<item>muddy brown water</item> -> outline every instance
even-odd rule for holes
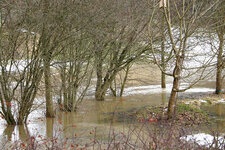
[[[131,89],[127,90],[131,93],[134,93],[121,98],[107,97],[105,101],[96,101],[93,99],[85,99],[81,105],[78,111],[73,113],[69,113],[58,111],[56,113],[56,118],[53,119],[44,117],[44,107],[40,108],[32,113],[29,118],[27,126],[12,126],[6,127],[4,121],[0,119],[0,132],[1,138],[10,140],[14,141],[19,140],[25,141],[29,136],[33,136],[41,138],[51,138],[56,136],[67,137],[71,137],[75,136],[84,137],[88,138],[93,136],[93,131],[97,131],[97,136],[101,136],[108,133],[109,128],[112,126],[117,130],[122,130],[126,129],[128,123],[133,121],[134,122],[133,118],[125,115],[121,118],[117,118],[117,114],[127,112],[134,112],[139,109],[144,107],[153,106],[157,106],[161,105],[166,106],[168,101],[170,89],[170,84],[167,89],[163,90],[158,87],[160,86],[150,86],[151,89],[149,91],[148,86]],[[216,128],[223,129],[225,128],[225,103],[213,105],[202,105],[201,108],[206,111],[210,113],[212,117],[216,122],[214,126]],[[193,97],[198,98],[208,93],[213,93],[214,89],[213,82],[208,82],[208,84],[200,84],[196,87],[191,90],[184,93],[178,95],[178,97],[182,99],[184,98]],[[224,130],[220,131],[225,132]]]

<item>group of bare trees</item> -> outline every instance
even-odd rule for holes
[[[147,8],[146,2],[133,0],[121,1],[97,0],[92,1],[66,0],[56,0],[50,1],[46,0],[16,1],[5,1],[0,2],[1,16],[1,41],[0,48],[1,52],[0,59],[0,86],[1,114],[10,125],[26,123],[28,116],[32,110],[33,105],[36,100],[37,93],[45,95],[46,109],[46,117],[54,117],[53,87],[57,85],[60,90],[60,98],[58,102],[62,110],[67,111],[76,111],[78,105],[85,96],[93,76],[97,76],[96,89],[96,100],[103,100],[108,89],[118,73],[125,68],[132,62],[141,56],[141,54],[148,50],[147,45],[140,44],[143,32],[147,25],[150,11]],[[56,78],[60,83],[55,85],[54,81]]]
[[[160,8],[158,6],[158,1],[151,0],[147,1],[143,0],[125,0],[121,1],[103,0],[79,1],[81,0],[27,0],[14,1],[2,0],[0,5],[0,86],[1,116],[11,125],[26,123],[29,114],[36,99],[37,93],[44,91],[46,106],[46,117],[55,117],[53,97],[53,87],[58,86],[60,98],[58,103],[63,111],[76,111],[77,107],[87,93],[92,78],[97,77],[95,95],[96,100],[104,100],[109,87],[112,91],[116,92],[112,85],[120,71],[127,70],[124,81],[126,81],[128,71],[133,62],[144,55],[151,55],[152,61],[158,65],[162,72],[162,87],[165,88],[165,75],[173,76],[174,82],[169,102],[168,117],[172,117],[176,103],[175,98],[177,93],[190,88],[200,80],[205,78],[211,70],[213,65],[214,56],[217,55],[217,87],[216,92],[220,93],[222,88],[221,84],[223,79],[222,71],[224,67],[224,3],[217,1],[210,2],[190,0],[191,1],[183,1],[167,0],[165,4]],[[201,45],[202,41],[198,41],[198,37],[206,30],[218,35],[219,44],[219,48],[215,50],[214,55],[209,55],[206,59],[201,56],[209,52],[199,51],[197,46]],[[183,89],[180,89],[180,82],[189,78],[193,76],[191,84]],[[204,21],[209,12],[213,14],[208,23]],[[122,95],[125,83],[122,83],[120,97]],[[195,65],[189,65],[191,60]],[[58,81],[54,81],[53,76]],[[59,81],[59,84],[53,84]]]

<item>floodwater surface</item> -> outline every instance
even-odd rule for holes
[[[4,120],[0,120],[0,132],[1,138],[8,140],[14,141],[19,140],[25,141],[29,136],[34,136],[38,138],[51,138],[55,136],[68,137],[78,136],[83,137],[88,137],[92,136],[92,132],[95,131],[100,136],[107,133],[110,127],[112,126],[116,129],[120,130],[124,130],[129,122],[135,122],[132,117],[126,116],[118,118],[118,114],[126,112],[134,112],[139,109],[150,106],[166,106],[168,102],[169,95],[172,85],[168,84],[166,89],[161,89],[159,85],[154,85],[138,87],[130,87],[125,89],[125,97],[119,98],[108,97],[103,101],[96,101],[93,99],[85,99],[80,106],[77,112],[68,113],[60,111],[56,111],[56,117],[53,119],[44,117],[44,106],[39,108],[31,113],[29,117],[27,126],[6,126]],[[205,110],[211,114],[215,119],[218,123],[214,125],[219,127],[217,128],[223,128],[225,125],[225,103],[219,103],[215,105],[203,105],[201,108]],[[214,92],[213,82],[208,82],[208,84],[201,84],[190,90],[184,93],[177,94],[181,98],[189,97],[193,95],[196,97],[210,93]]]

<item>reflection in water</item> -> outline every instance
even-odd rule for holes
[[[216,131],[218,131],[220,133],[225,133],[225,121],[223,120],[217,120],[216,123],[216,128],[215,126]]]
[[[96,128],[99,132],[107,132],[106,129],[108,129],[110,124],[112,120],[114,121],[113,125],[114,127],[122,129],[126,123],[127,116],[121,116],[125,118],[113,118],[114,113],[114,112],[119,113],[136,111],[137,109],[142,108],[148,106],[157,106],[161,105],[166,106],[168,101],[168,89],[164,90],[158,89],[155,88],[155,91],[159,91],[161,92],[151,94],[139,94],[125,97],[121,98],[113,98],[109,97],[104,101],[97,101],[93,99],[85,99],[79,108],[78,112],[71,112],[67,113],[60,111],[57,112],[57,116],[53,119],[49,118],[45,119],[36,119],[38,117],[30,118],[32,123],[29,124],[29,128],[31,136],[37,133],[35,129],[37,129],[38,133],[49,138],[53,138],[59,131],[59,127],[63,128],[60,133],[60,136],[64,137],[68,137],[72,136],[76,134],[79,136],[85,135],[86,137],[93,136],[88,133],[92,130]],[[204,110],[209,111],[214,115],[219,116],[220,122],[219,120],[215,128],[224,128],[225,124],[224,117],[225,119],[225,104],[218,104],[209,106],[208,105],[204,106]],[[28,138],[29,134],[27,127],[19,126],[15,130],[15,126],[8,126],[4,131],[4,133],[0,133],[8,136],[8,139],[13,140],[13,130],[17,135],[15,136],[24,141]],[[136,90],[137,93],[141,91],[141,93],[146,89],[141,88],[138,90],[140,91]],[[116,122],[114,119],[119,119]],[[3,122],[1,125],[3,128]]]
[[[216,118],[216,123],[213,128],[215,129],[213,130],[219,131],[217,132],[224,133],[225,131],[225,127],[224,129],[225,125],[225,104],[221,103],[217,103],[219,104],[211,105],[203,105],[201,108],[212,115],[216,117],[215,120]]]
[[[19,134],[19,138],[22,142],[26,142],[29,137],[30,133],[29,135],[29,131],[27,127],[27,126],[20,125],[18,126]]]
[[[216,112],[218,116],[222,116],[223,112],[222,110],[223,108],[221,104],[216,104]],[[225,108],[224,107],[224,109],[225,109]]]
[[[20,125],[16,126],[9,126],[6,128],[5,129],[3,133],[5,135],[7,135],[7,140],[10,141],[15,141],[20,139],[23,142],[27,142],[27,140],[30,136],[30,134],[27,126],[26,125],[22,126],[24,125]]]
[[[75,112],[71,112],[67,113],[68,112],[62,112],[63,120],[63,127],[64,135],[67,136],[73,136],[74,134],[74,130],[72,128],[73,125],[75,125],[75,120],[74,122],[75,116]]]
[[[162,105],[165,106],[166,104],[166,99],[167,97],[166,92],[162,91],[161,95]]]
[[[6,135],[9,141],[12,141],[12,135],[15,128],[15,126],[9,126],[6,128],[5,129],[3,133],[5,135]]]
[[[114,113],[118,111],[119,108],[123,108],[124,107],[123,104],[123,100],[118,101],[118,100],[114,98],[112,101],[107,101],[103,102],[95,101],[95,104],[96,112],[91,112],[94,114],[91,116],[96,117],[96,122],[100,124],[102,123],[106,123],[111,121],[110,120],[112,119]],[[93,116],[94,115],[96,116]]]
[[[225,119],[225,104],[221,103],[218,103],[214,105],[204,105],[203,104],[202,109],[208,112],[213,115],[218,116],[216,117],[223,119],[221,118]]]
[[[53,134],[54,124],[54,119],[52,118],[47,118],[46,121],[46,136],[49,138],[53,138]]]

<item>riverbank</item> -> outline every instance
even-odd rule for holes
[[[195,97],[197,98],[191,98],[183,99],[179,102],[182,103],[187,104],[192,106],[195,107],[200,107],[201,104],[212,104],[212,105],[220,103],[225,103],[225,94],[218,95],[210,93],[211,94],[201,95],[197,97],[199,98]]]
[[[172,120],[181,125],[187,126],[198,125],[208,123],[211,121],[210,117],[212,117],[209,112],[208,112],[201,108],[204,106],[210,106],[214,105],[225,104],[225,94],[218,95],[212,94],[199,95],[198,92],[197,94],[193,94],[191,97],[183,99],[179,99],[177,100],[177,104],[175,110],[174,118]],[[137,117],[141,120],[140,118],[149,119],[154,119],[158,121],[167,119],[167,108],[164,104],[164,106],[151,106],[140,109],[137,111]],[[222,110],[224,111],[220,114],[225,114],[225,110]]]

